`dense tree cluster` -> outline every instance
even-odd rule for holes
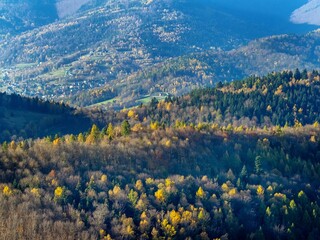
[[[118,125],[109,124],[102,131],[95,125],[86,133],[75,135],[17,142],[3,143],[0,152],[0,191],[2,236],[12,239],[26,239],[44,237],[48,239],[56,238],[63,239],[159,239],[163,238],[188,239],[244,239],[248,238],[261,239],[300,239],[305,238],[316,239],[320,230],[319,185],[320,129],[317,123],[312,126],[289,128],[260,129],[241,131],[234,129],[221,130],[205,128],[194,128],[183,126],[164,129],[156,124],[131,126],[127,120]]]
[[[224,126],[231,124],[235,127],[244,126],[250,127],[255,126],[289,126],[311,124],[316,121],[320,121],[320,76],[317,70],[309,73],[305,70],[301,72],[297,69],[294,73],[290,71],[286,72],[270,74],[264,77],[251,77],[242,81],[237,81],[225,84],[220,83],[214,88],[199,89],[192,92],[181,97],[167,97],[165,102],[159,102],[154,99],[149,106],[145,107],[137,108],[136,111],[141,120],[145,117],[153,121],[157,121],[165,124],[171,126],[175,125],[177,120],[188,125],[202,123],[214,123]]]
[[[64,124],[67,129],[73,126],[79,133],[66,135],[58,134],[39,139],[18,139],[14,137],[0,145],[0,220],[1,236],[7,239],[170,239],[316,239],[320,233],[320,197],[319,193],[320,181],[319,72],[296,71],[271,74],[263,78],[252,77],[244,81],[218,85],[212,89],[196,90],[187,95],[177,98],[168,97],[165,101],[152,100],[149,105],[118,111],[104,111],[100,109],[82,110],[81,114],[73,115],[74,110],[63,105],[1,94],[0,105],[4,113],[0,118],[5,124],[0,127],[9,129],[8,119],[13,119],[19,110],[30,118],[30,114],[46,114],[50,117],[57,116],[65,120]],[[90,116],[94,124],[86,133],[75,124],[82,124],[83,116]],[[44,134],[49,127],[38,122]],[[13,126],[20,126],[16,117]],[[88,122],[82,126],[88,128]]]

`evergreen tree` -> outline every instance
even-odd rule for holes
[[[124,136],[126,136],[130,134],[131,130],[131,128],[129,122],[126,120],[124,120],[121,125],[121,134]]]
[[[256,174],[260,174],[262,170],[261,165],[262,165],[261,162],[261,157],[259,156],[258,155],[255,159],[255,170]]]

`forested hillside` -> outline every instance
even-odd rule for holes
[[[177,97],[167,96],[164,101],[159,101],[154,97],[150,104],[141,106],[130,110],[131,121],[135,120],[156,122],[160,125],[173,126],[177,124],[188,125],[192,125],[203,124],[207,126],[211,124],[215,124],[220,126],[247,127],[251,127],[258,126],[262,127],[279,126],[290,126],[310,124],[320,120],[320,75],[318,71],[309,72],[296,69],[294,72],[290,71],[269,74],[263,77],[250,77],[242,81],[236,81],[224,84],[220,83],[214,88],[197,89],[181,97]],[[117,121],[121,121],[127,112],[126,110],[113,114],[96,114],[97,121],[101,117],[100,122]]]
[[[44,137],[49,135],[73,133],[77,133],[88,129],[91,123],[90,119],[82,113],[76,113],[76,109],[69,107],[62,103],[55,103],[47,101],[43,101],[37,98],[28,98],[13,94],[14,95],[8,95],[4,93],[0,93],[0,141],[23,138],[31,138]]]
[[[315,23],[318,1],[296,0],[126,0],[0,0],[0,240],[76,240],[182,239],[187,240],[301,240],[320,240],[320,30],[314,25],[294,24],[290,21]]]
[[[317,239],[320,227],[319,186],[320,129],[318,122],[312,126],[281,129],[232,130],[198,129],[183,126],[174,128],[131,127],[125,121],[122,125],[110,126],[101,133],[95,125],[88,134],[68,135],[61,138],[5,143],[0,150],[0,190],[1,214],[2,236],[11,239],[32,239],[42,237],[49,239],[120,239],[124,237],[128,239],[172,238],[211,239],[215,238],[230,239],[289,239]]]
[[[0,103],[1,112],[0,119],[1,140],[9,140],[12,136],[25,138],[59,134],[76,133],[89,129],[91,123],[95,123],[101,127],[105,126],[109,123],[118,124],[127,119],[131,125],[140,124],[146,125],[153,123],[159,126],[171,127],[179,125],[196,127],[199,123],[204,128],[208,128],[213,124],[218,127],[247,128],[255,127],[296,126],[311,124],[320,120],[320,75],[318,71],[309,72],[297,69],[293,72],[291,71],[269,74],[263,77],[252,77],[239,81],[223,84],[219,82],[215,88],[205,88],[194,90],[190,93],[180,97],[165,95],[155,98],[149,97],[150,104],[144,104],[141,100],[138,107],[130,109],[122,108],[122,111],[102,110],[98,105],[92,108],[76,110],[64,104],[21,97],[17,95],[11,95],[1,94]],[[114,104],[111,100],[109,104]]]
[[[317,239],[320,232],[320,176],[319,77],[319,72],[296,71],[292,72],[274,73],[261,78],[252,77],[243,81],[219,85],[213,89],[198,90],[179,98],[168,97],[163,101],[152,100],[148,105],[120,111],[103,111],[98,108],[86,111],[100,127],[93,125],[89,131],[33,140],[13,140],[0,144],[0,216],[1,236],[6,239],[199,239]],[[33,100],[29,101],[38,104],[37,111],[51,105],[51,113],[69,112],[68,108]],[[23,98],[3,95],[1,99],[19,99],[21,108],[29,106]]]

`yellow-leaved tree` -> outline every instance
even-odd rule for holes
[[[174,210],[172,210],[172,212],[171,210],[169,214],[170,218],[171,224],[176,227],[180,222],[181,218],[181,217],[180,213]]]
[[[12,195],[12,191],[10,187],[7,185],[5,185],[3,189],[3,193],[5,196],[9,196]]]
[[[205,198],[206,194],[202,188],[201,186],[200,186],[197,191],[196,193],[196,197],[200,198],[201,199]]]
[[[156,194],[154,194],[157,200],[162,203],[166,201],[166,193],[164,189],[162,188],[160,189],[159,189],[154,193]]]
[[[260,184],[257,188],[257,192],[256,190],[257,194],[257,195],[261,196],[264,195],[264,189]]]

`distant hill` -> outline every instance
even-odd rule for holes
[[[48,24],[54,21],[58,18],[54,0],[43,0],[45,1],[37,0],[6,0],[0,2],[0,41],[5,36],[9,34],[14,35],[43,25]]]
[[[207,86],[213,86],[220,81],[227,82],[235,80],[239,80],[251,75],[262,76],[274,71],[292,70],[293,71],[297,68],[310,70],[319,68],[320,54],[319,50],[320,40],[320,35],[318,31],[303,35],[284,35],[269,37],[252,41],[247,45],[231,51],[207,51],[187,55],[168,60],[130,74],[126,77],[108,82],[105,86],[69,97],[70,101],[78,105],[88,105],[96,103],[101,103],[111,107],[119,108],[137,105],[151,97],[163,98],[168,95],[178,96],[187,93],[192,89]]]
[[[43,1],[35,0],[6,0],[0,2],[0,37],[9,33],[14,35],[37,27],[51,23],[57,20],[72,16],[77,13],[80,13],[89,9],[115,3],[118,5],[130,5],[129,0],[76,0],[47,0]],[[293,19],[297,22],[301,22],[300,17],[302,12],[302,18],[305,11],[312,7],[316,4],[316,1],[311,1],[303,7],[301,7],[306,2],[302,0],[293,1],[287,0],[278,1],[274,0],[272,2],[264,0],[255,1],[253,5],[251,0],[245,0],[240,2],[235,0],[228,1],[216,0],[201,0],[202,3],[206,5],[215,5],[216,7],[235,15],[242,15],[246,14],[254,17],[263,16],[263,18],[270,26],[270,20],[278,21],[289,22],[289,15],[296,9],[300,7],[302,8],[295,12]],[[137,0],[140,2],[145,3],[150,3],[154,1]],[[179,1],[183,4],[187,3],[189,1]],[[313,20],[310,24],[314,24]]]
[[[238,3],[232,6],[222,2],[205,0],[195,1],[188,0],[148,1],[110,1],[81,1],[81,6],[75,5],[76,13],[56,22],[7,38],[0,42],[0,83],[0,91],[14,92],[30,96],[39,96],[49,99],[62,100],[85,106],[105,101],[121,99],[122,106],[136,105],[135,101],[143,101],[154,95],[173,94],[178,95],[198,86],[212,85],[216,82],[233,79],[240,79],[256,72],[263,73],[295,67],[303,68],[305,67],[316,68],[313,64],[313,58],[304,57],[303,52],[298,53],[302,60],[297,60],[290,52],[291,44],[296,45],[295,38],[299,38],[316,47],[312,42],[314,37],[309,41],[309,36],[290,36],[259,40],[255,43],[250,43],[248,47],[240,48],[253,39],[286,32],[301,33],[313,28],[305,25],[298,26],[289,22],[289,12],[300,6],[300,2],[292,3],[282,7],[284,18],[277,18],[281,14],[278,8],[273,16],[270,8],[263,9],[266,4],[262,2],[257,3],[258,10],[243,7],[249,5],[249,1],[245,1],[243,6]],[[256,48],[258,61],[251,61],[261,65],[253,67],[246,63],[248,51]],[[171,73],[167,76],[165,70],[163,74],[156,73],[160,68],[179,69],[179,65],[190,70],[180,71],[176,77]],[[190,58],[202,63],[206,66],[205,77],[198,65],[196,70],[191,70],[196,66],[188,66]],[[275,59],[286,59],[277,65],[262,62],[271,51]],[[281,53],[277,53],[277,44],[282,44]],[[93,100],[89,90],[95,91]],[[304,43],[300,42],[301,47],[305,48]],[[59,4],[68,4],[61,0]],[[150,79],[150,72],[152,72],[152,83]],[[272,46],[261,46],[265,43]],[[157,79],[160,74],[163,79]],[[173,84],[178,84],[175,90]],[[285,44],[279,43],[284,40]],[[239,61],[244,63],[240,66]]]

